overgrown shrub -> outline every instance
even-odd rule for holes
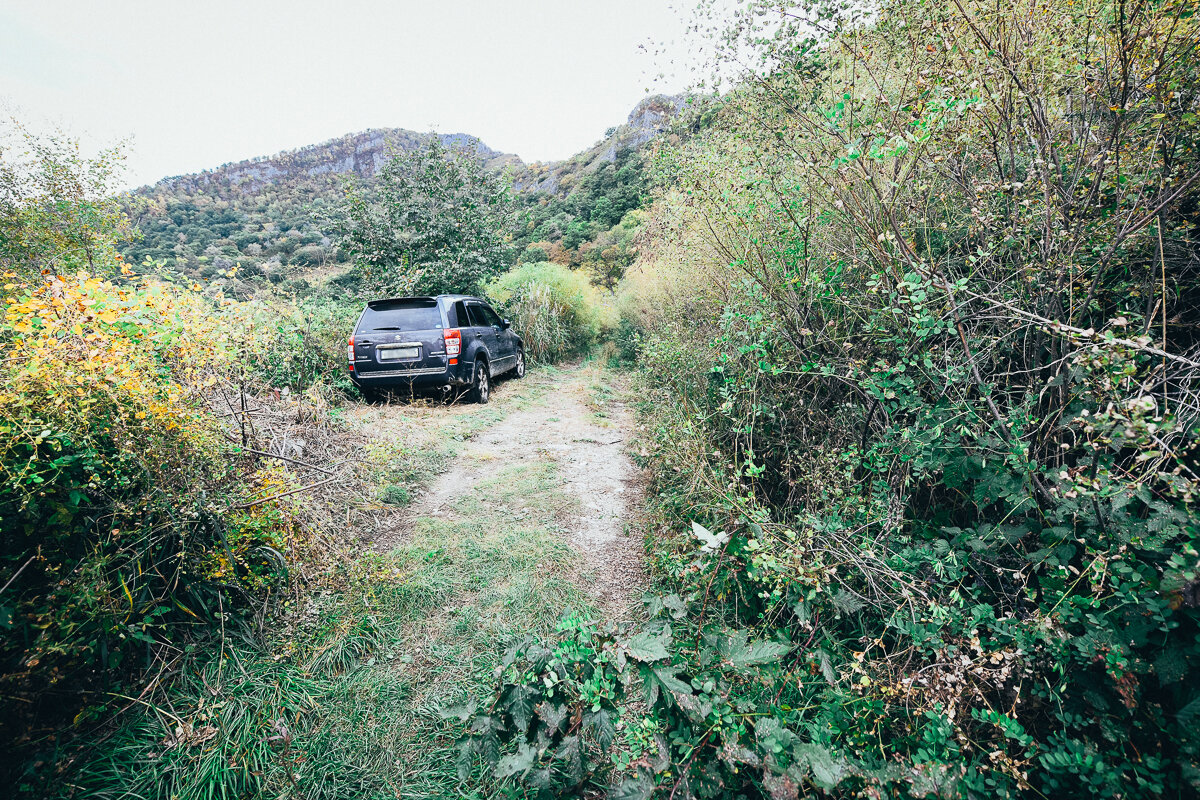
[[[756,6],[735,20],[717,46],[760,69],[725,99],[718,123],[703,137],[659,154],[658,237],[621,301],[625,316],[641,333],[648,431],[643,445],[661,521],[678,532],[655,546],[658,569],[684,602],[651,662],[667,673],[630,684],[622,712],[626,729],[661,731],[663,740],[624,772],[620,796],[793,797],[823,791],[841,796],[1046,797],[1188,797],[1200,790],[1200,527],[1197,440],[1200,417],[1196,205],[1200,192],[1200,31],[1190,3],[1053,2],[1028,9],[965,1],[942,5],[899,0],[856,20],[834,8]],[[539,723],[501,718],[498,732],[525,745],[500,764],[533,779],[567,764]],[[729,630],[746,630],[786,651],[747,676],[719,646]],[[620,654],[626,634],[612,637],[608,659]]]
[[[71,274],[83,268],[94,274],[114,270],[120,259],[114,258],[117,244],[133,238],[135,231],[111,191],[112,184],[119,182],[125,155],[122,144],[104,148],[93,160],[82,156],[79,141],[59,130],[39,137],[14,120],[0,118],[0,270],[12,277],[32,278],[44,274]]]
[[[246,470],[238,461],[205,399],[237,368],[238,342],[227,337],[233,318],[203,296],[154,282],[122,285],[82,275],[31,285],[8,283],[0,339],[4,365],[0,375],[0,547],[5,586],[0,601],[0,725],[7,740],[36,748],[56,746],[48,736],[72,718],[81,725],[95,718],[128,681],[153,665],[163,670],[185,640],[221,620],[224,613],[246,607],[283,579],[297,530],[295,521],[272,504],[244,507],[238,499],[284,492],[294,481],[276,466]],[[10,766],[21,763],[14,751]]]
[[[595,343],[604,331],[606,315],[593,288],[584,276],[551,261],[532,264],[521,264],[502,275],[486,287],[486,293],[511,320],[524,341],[527,357],[533,362],[548,363],[583,353]]]
[[[294,306],[276,302],[256,301],[242,304],[227,314],[228,322],[237,328],[230,334],[239,344],[246,368],[245,378],[250,386],[303,391],[316,384],[324,384],[345,391],[353,391],[346,369],[345,344],[361,308],[358,304],[319,298],[311,298]]]

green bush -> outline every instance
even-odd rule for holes
[[[0,324],[0,524],[0,566],[6,581],[0,603],[0,733],[23,748],[11,763],[51,746],[72,717],[80,725],[103,717],[105,705],[143,670],[171,659],[185,642],[203,633],[226,612],[248,609],[287,573],[282,554],[297,555],[296,524],[284,511],[268,504],[238,509],[238,496],[287,490],[289,477],[269,467],[245,474],[205,400],[213,385],[238,369],[235,309],[220,310],[202,296],[160,284],[120,285],[81,276],[29,286],[9,283],[4,296],[7,312]]]
[[[521,265],[500,276],[486,287],[486,293],[512,322],[524,341],[527,357],[533,362],[548,363],[583,353],[596,343],[604,331],[606,317],[594,290],[585,277],[551,261]]]
[[[548,261],[549,256],[545,248],[540,246],[530,245],[523,250],[517,259],[521,263],[539,263]]]
[[[257,301],[245,304],[236,312],[241,327],[249,381],[256,386],[303,391],[316,384],[326,384],[347,391],[351,386],[346,367],[345,345],[361,307],[357,304],[313,297],[293,307],[286,304],[270,305]]]
[[[383,488],[380,493],[380,500],[384,503],[397,506],[406,506],[411,502],[412,498],[410,490],[404,486],[393,484]]]
[[[330,259],[330,254],[328,249],[318,244],[309,244],[301,247],[292,254],[289,262],[294,265],[313,267],[320,266]]]
[[[617,796],[788,797],[804,796],[1138,798],[1193,797],[1200,787],[1200,390],[1195,213],[1200,160],[1200,27],[1190,5],[1050,2],[1020,19],[978,0],[945,5],[900,0],[815,43],[804,21],[741,19],[723,45],[752,34],[765,74],[724,98],[720,122],[703,137],[659,150],[661,234],[620,300],[626,320],[641,331],[646,456],[662,536],[652,549],[658,573],[675,591],[669,621],[660,612],[642,632],[565,637],[547,652],[586,647],[596,653],[581,667],[528,651],[476,720],[465,752],[496,760],[496,771],[539,785],[576,782],[576,763],[603,766],[604,742],[577,735],[580,713],[619,708],[624,731],[659,731],[645,757],[628,763]],[[597,672],[614,692],[589,699]],[[555,713],[529,717],[524,706],[544,701]]]
[[[377,295],[429,295],[460,292],[472,294],[513,260],[509,238],[513,224],[513,205],[510,187],[501,176],[487,171],[475,153],[467,149],[446,146],[433,135],[423,138],[417,148],[398,152],[384,164],[368,189],[351,179],[345,186],[344,199],[328,219],[336,231],[338,249],[352,259],[363,284]]]

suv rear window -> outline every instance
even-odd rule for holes
[[[390,306],[382,309],[366,308],[358,329],[365,331],[370,330],[427,330],[441,327],[441,315],[436,304]]]

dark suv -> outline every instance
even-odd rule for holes
[[[441,295],[436,297],[408,297],[370,301],[360,316],[347,348],[351,378],[368,398],[385,389],[408,389],[437,388],[448,394],[456,388],[467,389],[478,403],[488,403],[492,378],[508,371],[521,378],[526,370],[523,342],[507,320],[502,320],[486,302],[476,297],[460,295]]]

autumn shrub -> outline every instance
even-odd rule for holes
[[[659,151],[655,242],[628,278],[621,311],[638,332],[646,431],[641,447],[661,528],[651,548],[658,574],[676,594],[641,626],[563,638],[596,652],[573,687],[547,656],[523,654],[491,703],[478,708],[465,748],[531,785],[571,784],[579,773],[617,782],[622,797],[693,796],[1190,797],[1200,791],[1200,475],[1196,469],[1200,414],[1196,204],[1200,194],[1200,32],[1191,3],[1054,2],[1028,7],[898,1],[856,18],[852,10],[764,4],[737,16],[716,42],[717,57],[754,65],[703,136]],[[608,708],[641,737],[637,757],[608,772],[604,742],[558,720]],[[600,670],[612,693],[589,701],[585,685]],[[523,716],[527,700],[549,700],[554,714]]]
[[[292,479],[276,467],[247,470],[237,459],[206,399],[235,370],[239,343],[225,336],[231,327],[220,305],[192,292],[154,282],[114,283],[82,274],[29,284],[7,283],[0,339],[3,361],[0,396],[0,556],[6,581],[0,599],[0,690],[4,736],[34,749],[54,745],[45,736],[73,718],[78,725],[95,718],[126,682],[152,666],[162,671],[185,640],[200,636],[228,613],[249,606],[286,575],[296,523],[273,504],[245,506],[239,499],[267,496],[290,487]]]
[[[561,265],[550,262],[522,264],[503,274],[486,287],[486,293],[512,322],[525,343],[526,354],[531,361],[545,363],[581,354],[595,343],[606,329],[607,313],[602,307],[596,291],[584,276]]]
[[[58,129],[38,136],[12,117],[0,119],[0,272],[28,278],[47,274],[70,274],[82,268],[94,274],[115,269],[117,246],[133,238],[135,231],[110,189],[123,169],[124,151],[122,144],[106,147],[93,158],[83,157],[79,141]]]

